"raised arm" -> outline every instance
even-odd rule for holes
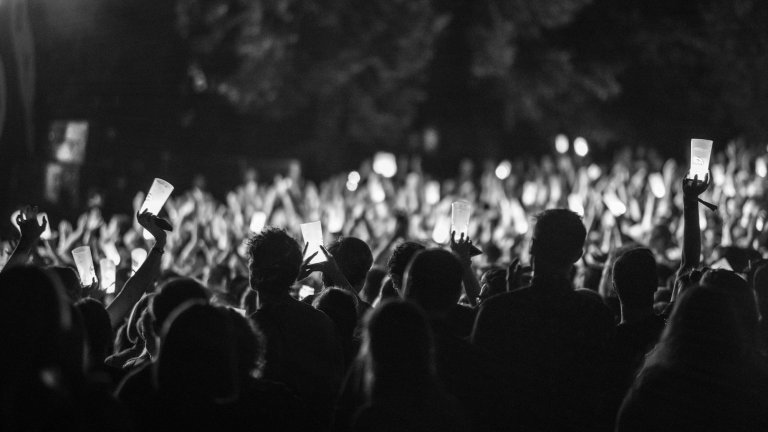
[[[699,217],[698,198],[708,187],[710,183],[708,173],[703,181],[699,180],[697,175],[692,179],[684,178],[682,184],[684,207],[684,217],[682,258],[680,267],[678,271],[678,276],[685,274],[699,266],[700,262],[701,246],[701,238]]]
[[[164,223],[158,217],[146,212],[137,215],[137,221],[155,237],[155,244],[145,260],[136,272],[128,280],[112,302],[106,308],[113,328],[119,325],[130,312],[135,304],[142,296],[146,292],[152,288],[154,282],[160,274],[162,256],[166,241],[166,232],[159,227]]]
[[[10,268],[17,265],[23,265],[27,263],[33,249],[36,245],[40,237],[45,230],[49,221],[44,217],[42,223],[38,222],[37,218],[38,208],[26,206],[16,218],[21,234],[20,240],[2,270]]]
[[[455,232],[451,232],[450,245],[451,249],[458,257],[462,266],[463,276],[462,276],[465,293],[472,307],[477,306],[477,300],[479,297],[481,288],[478,280],[471,265],[471,257],[476,248],[472,245],[472,241],[467,237],[462,234],[458,242],[455,239]]]

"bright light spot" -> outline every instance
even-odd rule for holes
[[[348,183],[355,183],[355,184],[359,183],[360,179],[361,179],[360,174],[356,171],[351,171],[348,176],[348,180],[347,178]]]
[[[131,258],[132,262],[131,267],[134,274],[147,258],[147,251],[142,248],[136,248],[131,251]]]
[[[511,173],[512,164],[507,160],[503,160],[498,166],[495,171],[496,176],[501,180],[507,179]]]
[[[345,218],[344,209],[337,206],[332,206],[327,209],[327,228],[329,232],[334,233],[338,233],[342,231],[345,222]]]
[[[425,200],[428,205],[433,205],[437,204],[440,200],[440,186],[439,182],[433,180],[426,183],[425,188]]]
[[[375,154],[373,164],[373,169],[377,174],[381,175],[386,178],[391,178],[396,174],[397,170],[397,165],[395,155],[391,153],[385,152],[380,152]]]
[[[347,181],[346,186],[347,190],[351,192],[352,192],[356,191],[358,187],[358,183],[354,182]]]
[[[601,176],[602,172],[601,168],[595,164],[591,164],[588,168],[587,173],[588,178],[593,181],[598,179]]]
[[[759,216],[756,222],[756,228],[758,232],[762,232],[764,228],[765,224],[765,220],[763,216]]]
[[[574,151],[578,156],[583,157],[587,155],[589,151],[588,142],[582,137],[577,137],[574,141]]]
[[[619,198],[613,192],[609,192],[604,194],[603,200],[606,206],[613,216],[617,217],[621,216],[626,213],[627,209],[625,204],[619,200]]]
[[[568,152],[569,148],[569,142],[568,138],[564,135],[560,134],[556,136],[555,143],[555,147],[557,152],[561,154],[564,154]]]
[[[536,183],[530,182],[526,182],[523,187],[522,202],[526,207],[533,205],[536,201],[537,193],[537,187]]]
[[[713,183],[717,186],[722,186],[725,181],[725,172],[723,166],[718,164],[714,164],[711,169],[712,175],[712,179]]]
[[[253,233],[257,233],[261,232],[265,225],[267,220],[267,215],[261,211],[256,211],[252,216],[250,221],[249,230]]]
[[[703,231],[707,229],[707,220],[705,212],[704,214],[703,206],[699,206],[699,220],[700,230]]]
[[[121,258],[119,253],[114,242],[110,242],[102,244],[102,249],[106,258],[112,261],[115,265],[119,265],[121,261]]]
[[[145,240],[150,240],[154,239],[154,237],[150,232],[145,229],[143,229],[142,235]]]
[[[368,183],[368,187],[371,200],[375,203],[379,203],[384,202],[386,198],[386,194],[383,187],[376,177],[372,177]]]
[[[440,217],[437,221],[434,228],[432,238],[434,242],[440,244],[444,244],[448,242],[450,235],[450,218],[446,217]]]
[[[299,295],[299,300],[303,300],[307,297],[311,295],[315,294],[315,289],[311,287],[306,285],[302,285],[299,290],[298,297]]]
[[[577,194],[572,194],[568,196],[568,205],[570,210],[582,216],[584,215],[584,209],[581,198]]]
[[[756,160],[756,174],[762,178],[765,178],[768,173],[768,167],[764,158],[761,157]]]
[[[651,191],[655,197],[661,199],[666,195],[666,190],[663,179],[662,175],[659,173],[651,173],[649,176],[649,180]]]

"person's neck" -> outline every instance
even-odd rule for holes
[[[561,279],[570,280],[570,276],[572,265],[560,266],[553,265],[546,262],[537,261],[535,258],[532,264],[533,275],[533,279],[546,279],[550,280],[555,279]]]
[[[290,295],[290,289],[271,290],[273,289],[265,289],[263,290],[257,290],[258,294],[258,298],[259,306],[267,305],[271,305],[282,304],[292,301],[293,299]]]
[[[625,308],[623,305],[621,308],[621,324],[633,324],[642,321],[647,318],[653,315],[653,309],[649,307],[650,308]]]

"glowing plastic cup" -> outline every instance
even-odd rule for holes
[[[326,261],[325,257],[320,248],[323,243],[322,225],[320,221],[313,222],[302,224],[300,226],[301,231],[304,242],[309,244],[308,246],[305,258],[317,252],[317,254],[310,262],[310,264],[318,263]]]
[[[451,204],[451,231],[455,231],[455,236],[456,240],[461,239],[462,233],[466,239],[468,233],[468,229],[471,212],[471,205],[465,201],[456,201]]]
[[[379,152],[375,154],[372,167],[375,172],[380,175],[387,178],[391,178],[396,174],[397,170],[397,163],[395,155],[391,153],[385,152]]]
[[[45,229],[43,233],[41,234],[40,238],[44,240],[49,240],[52,238],[51,223],[50,219],[47,214],[45,212],[37,214],[38,223],[42,226],[44,218],[48,222]]]
[[[427,182],[425,186],[425,200],[428,205],[433,205],[437,204],[440,200],[440,186],[439,182],[433,180]]]
[[[155,178],[151,187],[141,207],[140,213],[146,210],[155,215],[157,215],[171,194],[174,188],[171,184],[164,180],[159,178]]]
[[[261,232],[265,225],[266,224],[267,216],[264,212],[260,211],[256,211],[252,216],[250,221],[249,230],[253,233],[257,233]]]
[[[121,258],[119,253],[114,243],[112,242],[107,242],[102,245],[102,250],[104,253],[104,255],[116,265],[120,264]]]
[[[147,258],[147,251],[142,248],[136,248],[131,251],[131,267],[134,274]]]
[[[116,265],[111,259],[107,258],[102,258],[99,263],[100,277],[101,289],[106,291],[106,293],[110,294],[115,292],[116,276]]]
[[[651,190],[651,191],[655,197],[661,199],[666,195],[666,188],[664,182],[663,176],[659,173],[651,173],[648,178]]]
[[[690,173],[690,179],[697,175],[699,180],[703,180],[708,171],[711,152],[713,142],[711,140],[697,139],[691,139],[691,150]]]
[[[610,212],[614,217],[619,217],[625,214],[627,210],[626,206],[613,192],[609,192],[604,194],[603,201],[606,206]]]
[[[93,260],[90,248],[86,245],[73,249],[72,253],[78,273],[80,277],[81,286],[87,286],[91,285],[96,277]]]

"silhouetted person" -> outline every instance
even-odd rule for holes
[[[344,356],[344,370],[346,370],[359,349],[359,338],[355,338],[355,330],[358,324],[355,300],[349,292],[336,288],[330,288],[323,291],[315,297],[312,306],[326,314],[333,322],[337,331],[339,341],[341,342]]]
[[[768,378],[763,361],[759,356],[758,315],[754,295],[745,281],[729,270],[713,270],[705,273],[699,285],[685,290],[677,300],[667,326],[656,349],[652,352],[623,403],[617,422],[617,431],[651,431],[655,430],[676,431],[747,431],[768,430]]]
[[[302,422],[302,408],[297,398],[284,386],[254,378],[263,365],[264,346],[257,333],[249,324],[247,319],[226,308],[211,306],[199,301],[190,301],[175,309],[167,321],[162,331],[163,344],[153,370],[157,391],[156,421],[151,427],[156,430],[224,430],[243,431],[247,430],[290,431],[306,430],[312,426]]]
[[[85,298],[74,304],[82,317],[86,337],[88,357],[87,367],[89,372],[103,375],[102,379],[106,379],[111,391],[114,389],[125,374],[122,369],[109,366],[105,363],[107,356],[112,352],[113,346],[113,334],[108,313],[101,302],[91,298]]]
[[[281,229],[268,228],[253,236],[249,244],[251,288],[258,292],[260,305],[252,317],[267,338],[267,354],[264,378],[284,383],[295,390],[320,422],[326,424],[330,422],[331,410],[339,388],[343,372],[343,360],[342,349],[333,323],[326,315],[309,305],[292,298],[289,291],[298,276],[302,260],[302,254],[296,241]]]
[[[390,300],[381,305],[366,318],[363,343],[360,354],[365,370],[367,404],[357,413],[353,426],[353,431],[465,431],[469,429],[456,402],[442,391],[435,369],[434,344],[429,324],[425,315],[418,307],[409,302]]]
[[[458,302],[462,292],[463,269],[456,255],[449,251],[438,249],[428,249],[416,253],[406,270],[404,278],[404,298],[418,304],[426,313],[434,333],[438,376],[448,392],[459,401],[472,422],[473,430],[497,431],[509,426],[506,414],[515,408],[510,400],[504,398],[504,389],[500,384],[504,379],[503,372],[496,361],[461,337],[456,327],[454,310],[459,307]]]
[[[520,426],[524,429],[555,430],[588,430],[594,427],[600,398],[603,390],[599,377],[605,363],[605,350],[613,325],[611,314],[603,304],[591,297],[574,292],[570,277],[572,265],[582,256],[586,231],[580,217],[569,210],[557,209],[545,211],[537,216],[530,251],[534,276],[530,286],[490,298],[481,305],[472,336],[473,343],[498,357],[504,366],[518,374],[508,391],[515,392],[524,402]]]
[[[608,429],[612,429],[615,418],[624,396],[631,385],[637,370],[642,366],[645,356],[657,342],[665,325],[664,319],[654,313],[654,294],[657,288],[656,260],[651,251],[645,248],[637,248],[625,252],[617,258],[613,266],[613,287],[619,298],[621,309],[621,321],[616,327],[616,331],[610,347],[610,365],[609,386],[606,402],[605,424]]]

